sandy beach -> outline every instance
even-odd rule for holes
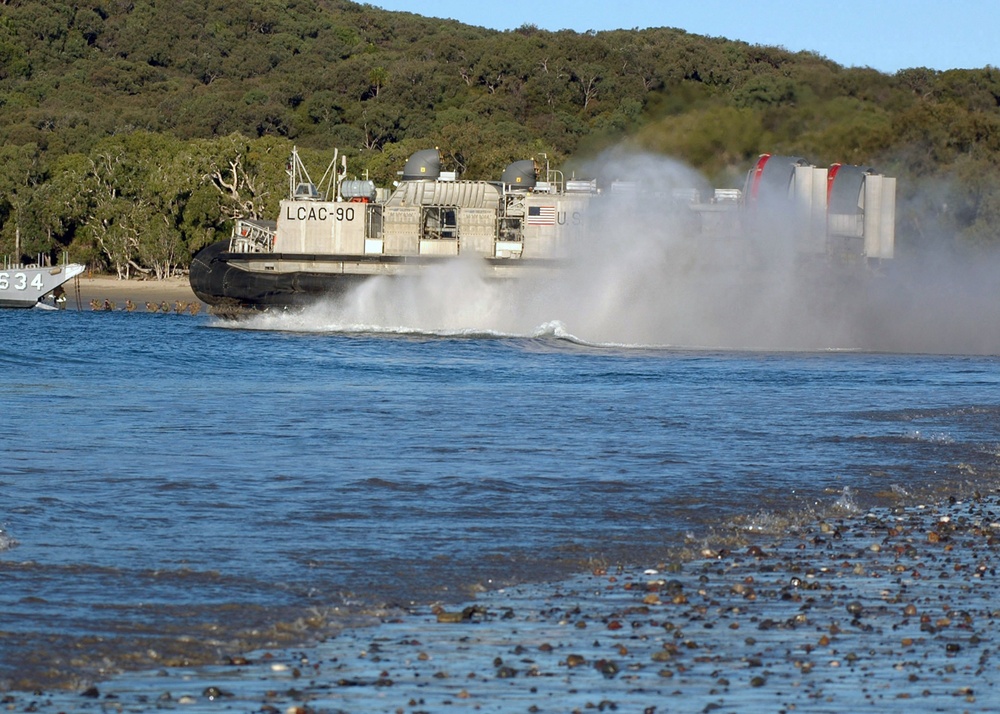
[[[148,279],[120,280],[114,275],[84,273],[77,280],[66,285],[67,309],[104,309],[125,310],[129,301],[136,312],[151,311],[162,312],[164,303],[173,311],[177,311],[180,302],[184,307],[183,312],[189,312],[193,304],[196,310],[202,310],[206,307],[194,294],[186,276],[174,277],[162,280]],[[155,304],[156,310],[151,309]]]
[[[376,626],[349,629],[317,645],[292,651],[232,652],[217,666],[173,667],[121,675],[74,693],[11,693],[0,699],[10,710],[61,711],[76,709],[131,711],[178,706],[188,712],[229,710],[283,712],[360,711],[375,712],[488,711],[500,712],[673,711],[902,711],[994,711],[1000,680],[1000,613],[995,598],[997,548],[1000,543],[1000,497],[976,495],[967,501],[949,499],[939,505],[909,505],[825,518],[767,533],[754,528],[726,544],[692,543],[686,557],[641,568],[603,567],[561,583],[520,586],[486,593],[464,606],[430,606],[384,616]]]

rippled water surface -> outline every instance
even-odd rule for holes
[[[231,325],[202,315],[0,312],[2,389],[0,397],[0,685],[61,679],[93,665],[63,654],[106,648],[115,662],[143,666],[150,649],[196,658],[198,642],[246,641],[316,612],[351,613],[386,605],[464,597],[475,587],[562,577],[595,561],[642,563],[728,524],[763,528],[813,510],[849,509],[937,492],[963,492],[993,485],[1000,446],[997,358],[855,353],[735,353],[582,344],[551,328],[529,336],[347,331],[295,321]]]

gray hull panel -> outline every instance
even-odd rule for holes
[[[84,271],[85,266],[77,264],[49,267],[17,267],[0,269],[0,308],[33,308],[43,297]]]

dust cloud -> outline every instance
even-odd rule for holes
[[[482,275],[478,259],[451,261],[412,279],[373,278],[337,301],[327,300],[294,318],[299,329],[411,332],[440,334],[569,335],[586,343],[707,349],[782,351],[846,350],[975,354],[1000,354],[1000,261],[992,260],[963,261],[923,247],[908,254],[906,237],[896,230],[897,258],[872,267],[860,259],[844,262],[830,259],[825,253],[802,251],[790,217],[750,226],[747,211],[723,211],[706,219],[696,217],[684,204],[685,192],[693,188],[710,197],[710,186],[690,168],[664,157],[618,153],[606,155],[580,172],[599,177],[604,196],[591,203],[585,227],[570,236],[562,268],[512,281],[489,280]],[[696,229],[695,220],[721,220],[719,229]],[[612,187],[612,178],[629,182]],[[736,230],[725,221],[744,224]]]

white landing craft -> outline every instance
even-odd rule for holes
[[[86,266],[74,263],[54,266],[20,265],[0,265],[0,308],[32,308],[37,306],[44,307],[43,298],[54,293],[54,300],[65,299],[60,289],[62,285],[84,272]]]

